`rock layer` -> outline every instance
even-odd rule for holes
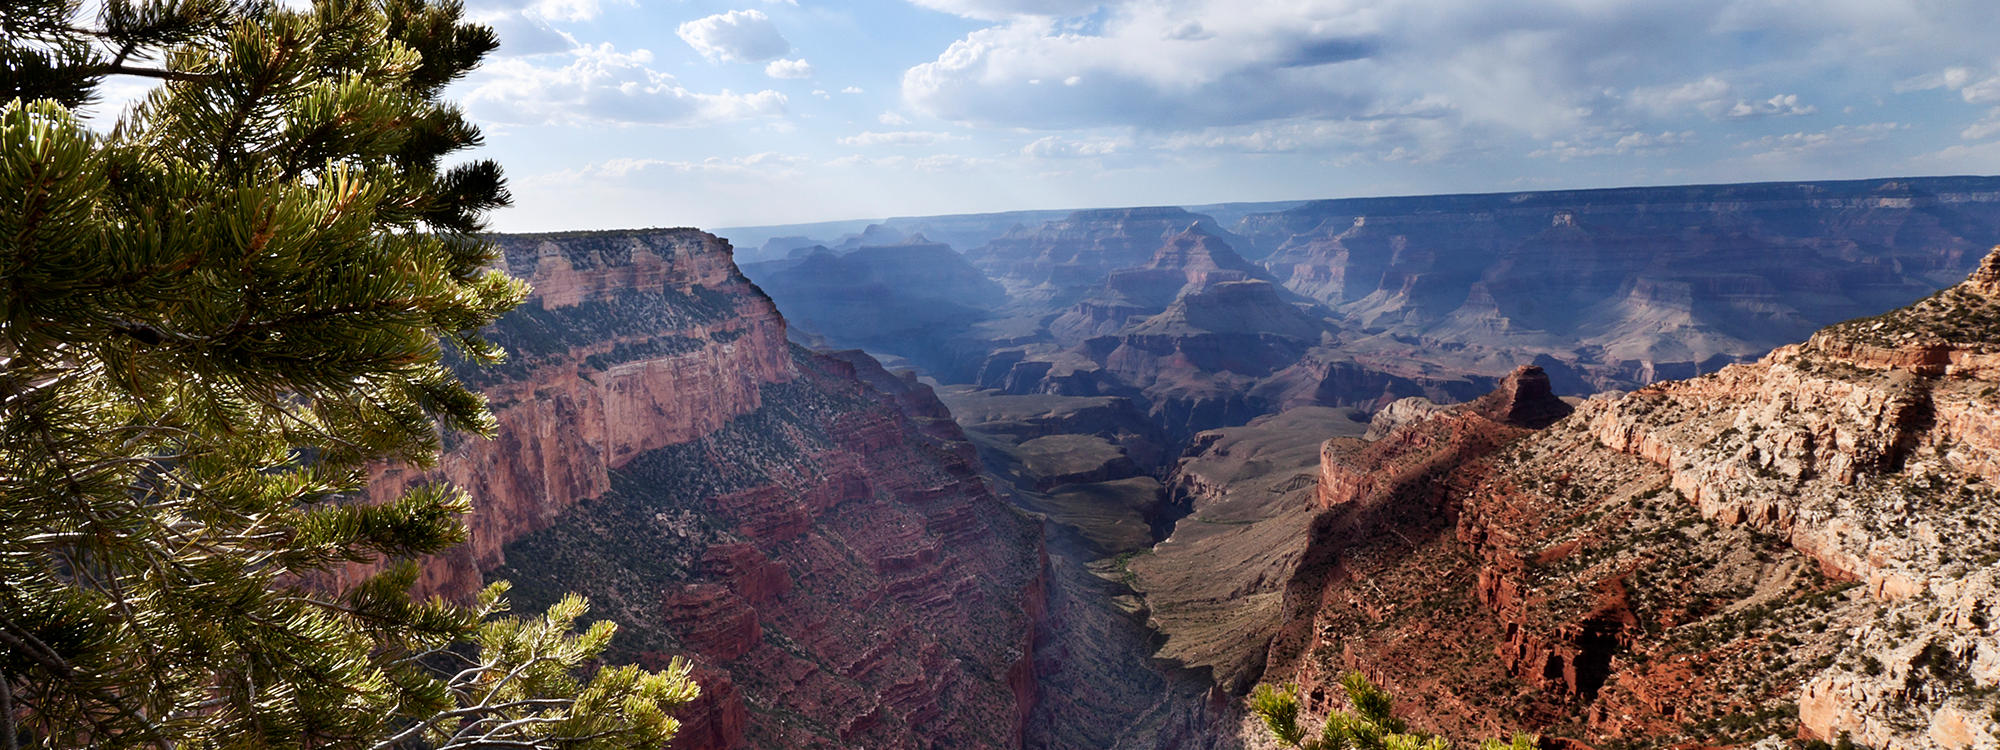
[[[1376,409],[1409,395],[1450,403],[1482,395],[1519,365],[1541,366],[1556,394],[1580,395],[1696,376],[1753,359],[1837,320],[1894,308],[1957,280],[2000,235],[2000,181],[1992,178],[1905,179],[1357,199],[1225,207],[1233,232],[1206,215],[1175,207],[1078,211],[1053,220],[1044,214],[937,217],[932,228],[959,243],[967,263],[944,279],[888,284],[843,307],[825,300],[859,298],[828,255],[773,264],[770,290],[836,344],[896,354],[940,380],[1022,393],[1128,397],[1177,438],[1304,405]],[[926,307],[905,304],[937,288],[968,284],[972,267],[1005,290],[1004,302],[972,304],[946,297]],[[887,240],[928,225],[923,219],[897,219],[833,247]]]
[[[436,472],[383,468],[372,491],[381,498],[413,483],[443,479],[465,486],[476,499],[472,544],[426,565],[422,590],[455,596],[475,589],[485,573],[514,581],[516,607],[533,612],[572,590],[592,598],[595,615],[622,625],[611,658],[661,668],[674,655],[692,658],[705,695],[683,713],[678,748],[875,747],[1018,747],[1039,694],[1033,662],[1035,623],[1044,607],[1040,530],[1009,509],[978,481],[971,446],[927,386],[889,373],[865,354],[816,355],[786,343],[785,324],[769,300],[735,270],[727,244],[694,229],[499,238],[508,270],[535,283],[535,297],[501,321],[493,335],[513,356],[499,369],[462,371],[491,398],[502,428],[494,440],[454,440]]]
[[[1359,669],[1406,693],[1428,696],[1411,717],[1438,730],[1474,735],[1517,725],[1596,743],[1638,740],[1741,744],[1775,733],[1898,748],[1992,747],[2000,733],[1992,697],[2000,688],[2000,635],[1995,628],[2000,530],[1993,527],[2000,406],[1986,352],[2000,337],[1999,271],[1984,270],[1964,284],[1896,312],[1834,326],[1756,362],[1684,382],[1657,384],[1619,399],[1593,399],[1542,432],[1523,434],[1488,417],[1513,413],[1531,379],[1459,409],[1407,408],[1387,435],[1373,444],[1329,442],[1323,453],[1317,499],[1327,508],[1287,589],[1291,620],[1270,645],[1271,679],[1296,679],[1316,697],[1344,670]],[[2000,269],[2000,248],[1981,268]]]

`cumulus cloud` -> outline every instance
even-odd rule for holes
[[[1287,120],[1346,121],[1372,116],[1401,117],[1387,103],[1424,100],[1461,130],[1483,127],[1548,143],[1587,129],[1679,133],[1689,117],[1728,122],[1809,115],[1844,104],[1828,91],[1902,69],[1982,46],[1979,40],[2000,32],[2000,18],[1971,2],[1940,2],[1913,7],[1862,0],[1824,0],[1809,14],[1778,0],[1593,0],[1583,12],[1572,0],[1526,0],[1505,3],[1457,0],[1113,0],[1095,4],[1057,0],[911,0],[921,5],[993,22],[958,39],[933,60],[906,70],[901,91],[910,108],[942,119],[984,127],[1051,130],[1125,126],[1152,132],[1182,133]],[[2000,77],[1972,70],[1934,77],[1972,101],[2000,101]]]
[[[1779,95],[1763,101],[1749,102],[1739,102],[1720,115],[1723,119],[1744,119],[1777,116],[1813,115],[1819,111],[1814,105],[1800,105],[1798,95]]]
[[[710,61],[754,63],[773,60],[791,52],[791,45],[779,32],[766,14],[756,10],[743,10],[714,15],[681,24],[675,33]]]
[[[963,138],[946,133],[917,131],[902,131],[880,132],[866,131],[857,135],[841,138],[838,142],[843,145],[858,147],[887,146],[915,146],[930,145]]]
[[[1116,24],[1099,37],[1071,33],[1051,18],[1029,18],[974,32],[951,45],[936,61],[908,69],[902,82],[905,99],[916,108],[946,119],[989,125],[1058,128],[1137,124],[1165,127],[1225,124],[1310,114],[1341,115],[1364,111],[1370,101],[1357,69],[1335,69],[1364,58],[1377,43],[1370,35],[1332,32],[1316,36],[1285,28],[1246,44],[1216,44],[1220,39],[1191,42],[1164,38],[1171,30],[1165,18],[1145,19],[1143,31]]]
[[[840,93],[847,94],[860,94],[865,93],[863,89],[853,86],[848,86],[841,89]]]
[[[471,81],[473,89],[464,99],[470,115],[490,123],[529,125],[579,125],[596,124],[694,126],[785,113],[786,97],[772,90],[740,95],[725,89],[719,94],[696,93],[683,88],[673,76],[649,68],[652,56],[646,49],[623,54],[609,44],[574,49],[570,63],[557,69],[519,58],[500,59],[484,67]]]
[[[495,57],[533,56],[563,53],[580,46],[573,36],[557,28],[555,24],[588,21],[602,14],[603,4],[600,0],[482,0],[467,4],[467,18],[493,27],[501,43]],[[630,5],[633,0],[612,0]]]
[[[1633,105],[1663,114],[1669,114],[1688,109],[1697,110],[1712,117],[1727,108],[1734,97],[1734,89],[1728,82],[1712,76],[1701,80],[1672,87],[1643,88],[1633,91],[1628,98]]]
[[[765,71],[767,75],[774,78],[789,79],[800,79],[811,78],[814,74],[814,68],[803,59],[791,60],[778,59],[771,62],[766,66]]]
[[[1801,104],[1797,94],[1780,94],[1764,99],[1744,99],[1737,87],[1716,77],[1707,77],[1702,80],[1670,88],[1637,89],[1626,98],[1633,107],[1655,115],[1674,115],[1693,110],[1712,120],[1740,120],[1816,114],[1819,110],[1815,105]]]
[[[897,126],[910,124],[910,120],[898,113],[886,111],[877,117],[878,121],[887,125]]]
[[[1965,67],[1951,67],[1940,72],[1923,75],[1901,81],[1896,84],[1895,91],[1903,92],[1942,89],[1958,92],[1965,102],[1976,104],[2000,102],[2000,75],[1995,75],[1988,71]]]

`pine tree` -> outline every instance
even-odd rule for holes
[[[0,0],[0,354],[0,741],[7,747],[267,748],[659,747],[677,728],[666,711],[696,694],[683,662],[661,673],[593,666],[615,629],[605,621],[575,633],[586,604],[571,597],[536,618],[505,617],[504,582],[467,604],[410,600],[417,558],[462,542],[470,498],[448,485],[423,486],[384,506],[359,502],[371,462],[434,465],[444,430],[492,433],[487,403],[440,364],[446,346],[468,361],[492,364],[504,354],[477,333],[525,298],[526,284],[489,269],[495,250],[477,236],[484,212],[507,201],[499,169],[488,161],[442,169],[445,157],[478,144],[481,136],[440,93],[497,45],[491,30],[464,21],[452,0],[320,0],[308,10],[225,0],[108,0],[91,26],[74,0]],[[75,114],[112,75],[144,76],[162,83],[104,135],[85,128]],[[334,566],[385,559],[400,561],[345,591],[304,583]]]
[[[1317,736],[1310,736],[1306,727],[1300,724],[1301,707],[1295,687],[1276,688],[1268,684],[1259,684],[1249,700],[1250,710],[1264,722],[1273,739],[1285,746],[1302,750],[1450,750],[1451,744],[1446,738],[1421,732],[1411,732],[1404,721],[1393,714],[1393,697],[1357,671],[1342,676],[1341,685],[1352,711],[1338,710],[1329,714]],[[1480,744],[1481,750],[1535,750],[1537,738],[1517,732],[1509,741],[1487,739]]]

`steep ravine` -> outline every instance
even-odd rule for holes
[[[373,492],[386,497],[408,483],[446,478],[473,492],[472,543],[427,565],[421,591],[461,596],[491,577],[511,579],[517,609],[535,611],[569,590],[591,597],[594,615],[622,625],[611,658],[658,667],[675,654],[693,658],[705,695],[686,712],[678,748],[1019,748],[1038,694],[1033,655],[1047,600],[1041,529],[986,490],[966,443],[928,388],[890,383],[871,360],[815,354],[788,343],[775,306],[737,272],[726,243],[694,229],[499,237],[507,270],[536,284],[535,297],[500,323],[493,335],[513,356],[499,368],[461,373],[490,396],[502,430],[493,440],[455,439],[435,472],[383,469]]]

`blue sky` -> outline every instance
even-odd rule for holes
[[[502,51],[452,91],[489,136],[478,156],[502,161],[517,201],[494,217],[498,231],[680,226],[718,227],[965,212],[1688,183],[2000,173],[2000,13],[1986,0],[1035,0],[471,0],[469,12],[502,32]]]

